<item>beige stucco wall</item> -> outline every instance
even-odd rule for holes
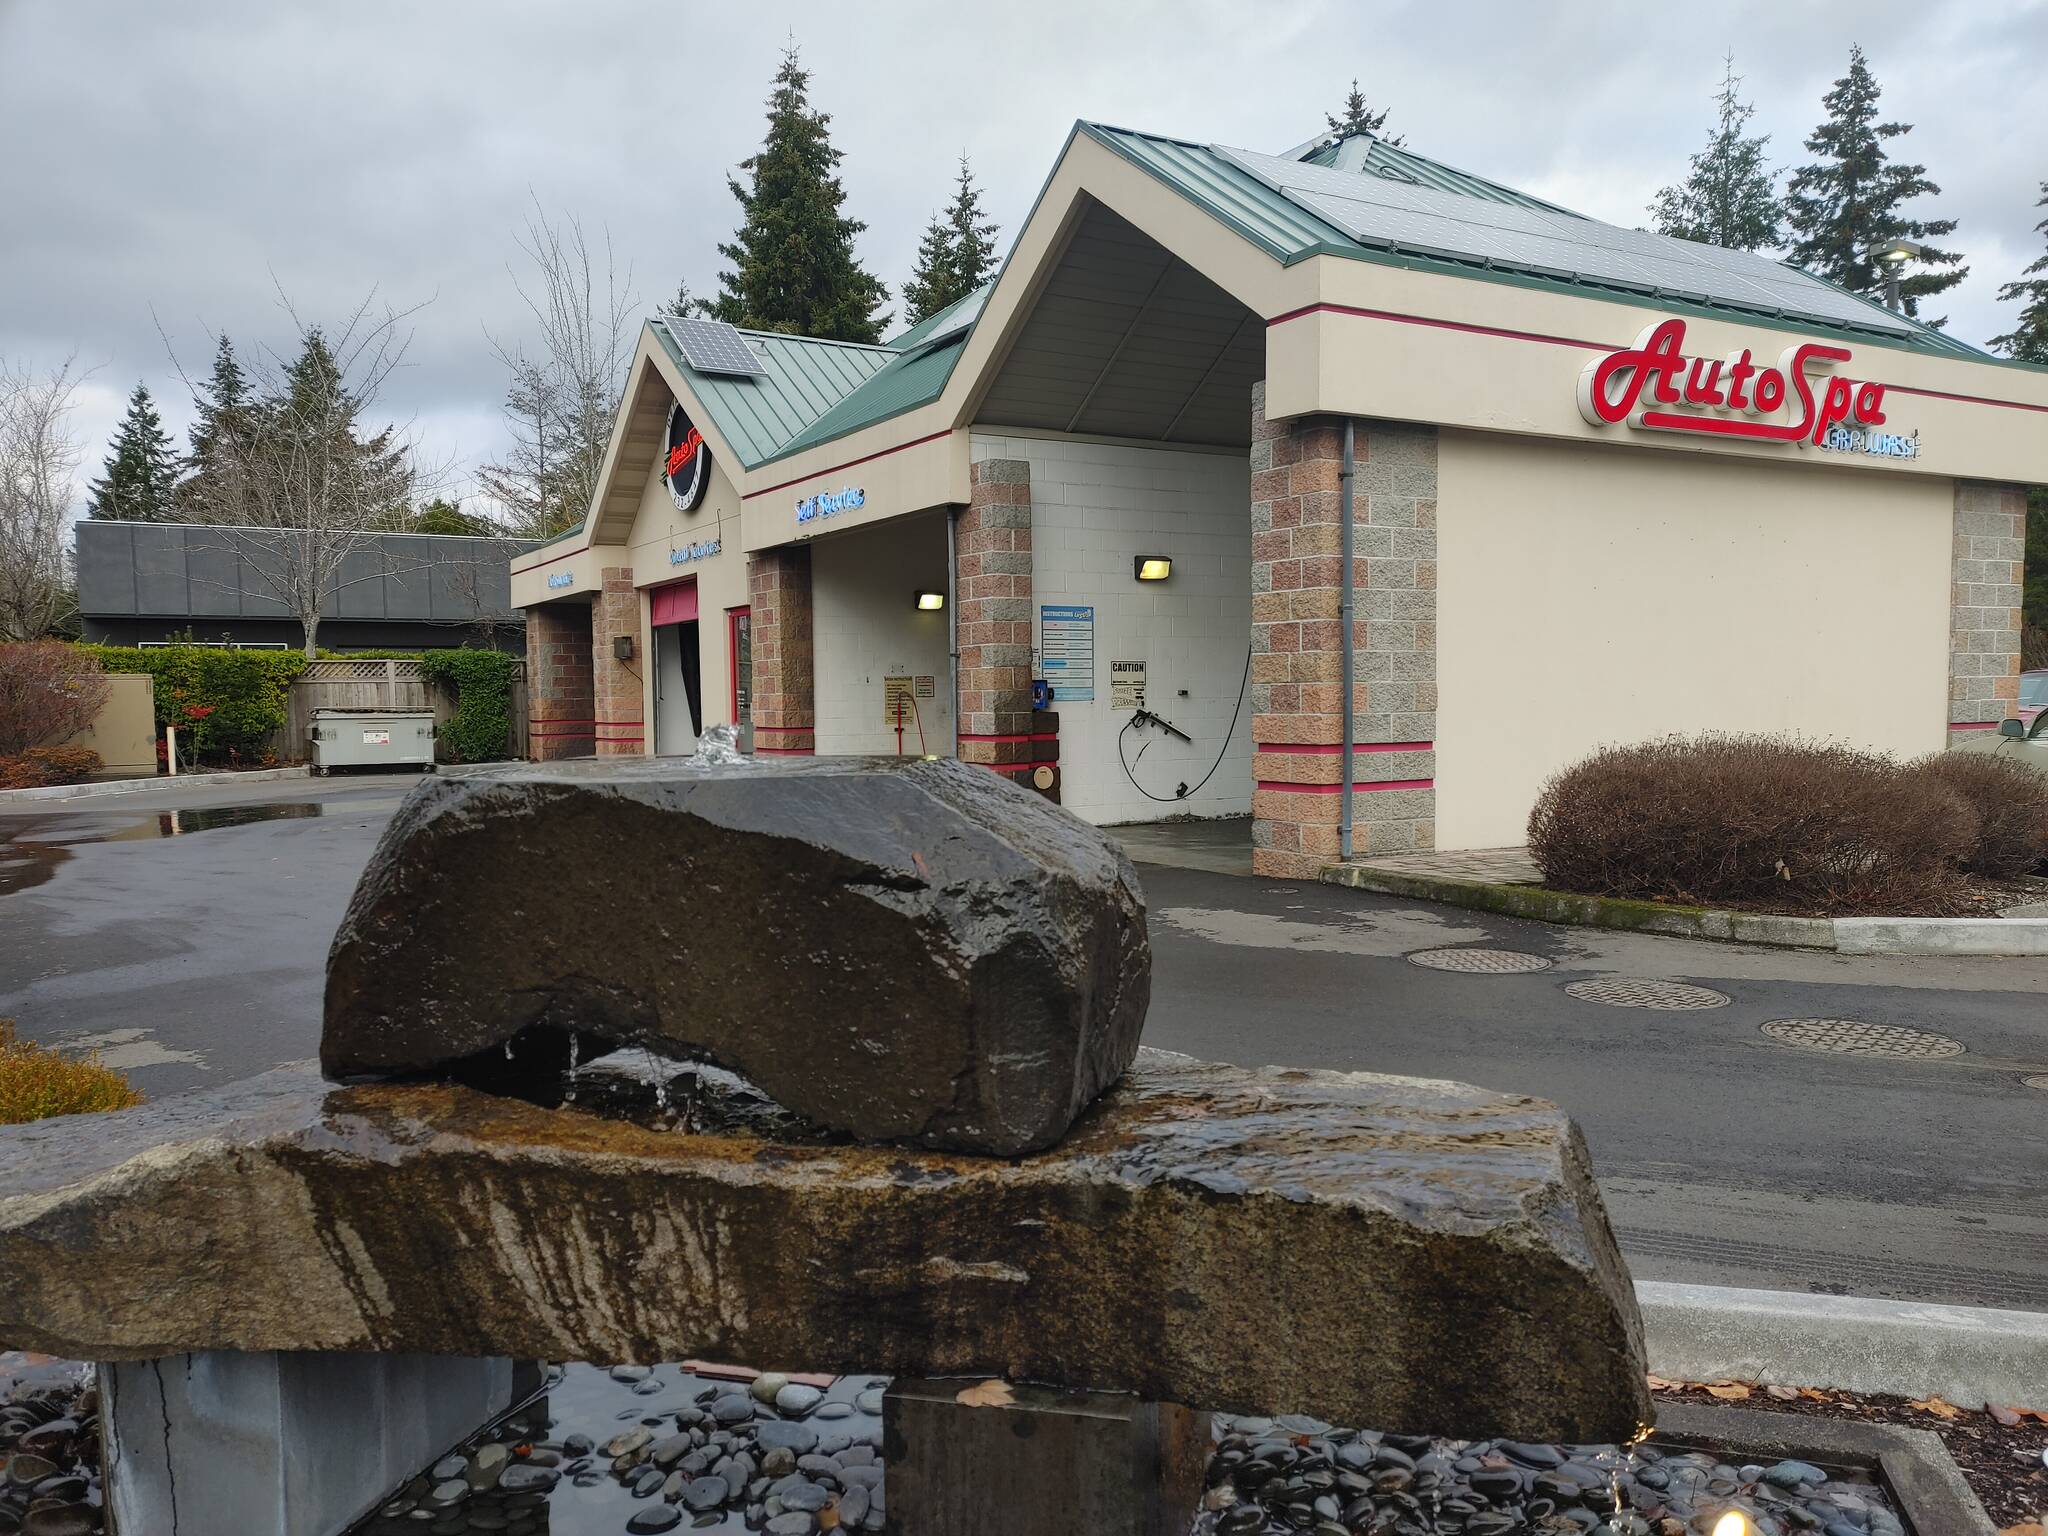
[[[1946,720],[1952,484],[1940,478],[1761,464],[1728,458],[1447,431],[1441,435],[1439,506],[1437,846],[1448,849],[1521,843],[1528,810],[1546,777],[1599,745],[1702,730],[1797,731],[1913,755],[1942,747]]]

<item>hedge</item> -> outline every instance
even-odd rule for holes
[[[511,683],[520,661],[509,653],[467,648],[421,652],[419,662],[423,678],[455,695],[456,713],[436,734],[453,762],[497,761],[507,757],[511,723]]]
[[[78,646],[110,673],[147,673],[155,679],[155,715],[159,737],[166,724],[188,733],[200,761],[228,761],[261,757],[267,737],[286,726],[288,689],[306,668],[305,658],[297,651],[239,650],[177,645],[145,650],[88,644]]]

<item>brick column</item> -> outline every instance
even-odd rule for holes
[[[815,683],[811,551],[798,544],[748,556],[752,677],[751,709],[758,755],[812,755],[815,750]]]
[[[1952,533],[1949,730],[1951,743],[1975,731],[1989,729],[2016,712],[2020,657],[2026,494],[2020,487],[1958,480],[1955,485]]]
[[[640,631],[640,599],[630,568],[610,567],[601,569],[602,590],[593,610],[592,657],[597,755],[640,755],[645,751],[644,698],[642,676],[648,660]],[[614,653],[614,640],[630,636],[634,650],[630,660],[619,660]]]
[[[959,661],[955,684],[961,758],[1014,775],[1028,772],[1032,762],[1032,527],[1029,462],[1021,459],[988,459],[970,465],[970,500],[956,526],[956,579]]]
[[[1326,417],[1270,424],[1263,418],[1264,384],[1254,388],[1251,461],[1254,792],[1254,870],[1263,875],[1306,878],[1338,857],[1342,767],[1341,602],[1341,421]],[[1361,420],[1354,425],[1354,855],[1427,849],[1434,843],[1436,436],[1429,430]]]
[[[591,609],[582,603],[556,603],[526,609],[527,642],[526,657],[529,728],[529,756],[537,762],[592,755],[595,732],[592,676]]]

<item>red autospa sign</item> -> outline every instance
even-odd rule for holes
[[[1580,376],[1577,399],[1583,416],[1596,426],[1626,422],[1639,428],[1762,441],[1837,446],[1858,427],[1875,427],[1885,422],[1883,384],[1856,381],[1831,370],[1850,361],[1850,349],[1807,343],[1785,349],[1774,366],[1757,366],[1748,348],[1721,360],[1684,356],[1685,321],[1671,317],[1645,329],[1634,346],[1588,362]]]

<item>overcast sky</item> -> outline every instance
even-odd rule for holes
[[[2048,175],[2048,4],[2008,0],[1862,0],[1855,6],[1789,0],[1536,4],[1523,0],[1315,3],[1274,0],[1072,0],[689,4],[636,0],[359,0],[314,6],[267,0],[0,0],[0,355],[48,362],[73,352],[94,371],[77,417],[93,475],[133,383],[147,381],[181,443],[191,412],[157,325],[189,369],[203,373],[215,330],[249,350],[287,343],[272,277],[310,318],[339,318],[373,288],[396,304],[423,303],[407,368],[387,393],[393,415],[415,423],[427,457],[465,469],[500,450],[502,378],[484,331],[517,337],[524,317],[505,267],[530,196],[610,237],[646,310],[687,282],[707,294],[737,213],[724,178],[761,140],[765,94],[784,42],[794,36],[832,126],[864,260],[896,291],[964,149],[1006,237],[1017,228],[1076,117],[1260,150],[1283,150],[1321,128],[1354,75],[1412,148],[1605,219],[1638,225],[1657,187],[1680,176],[1708,129],[1724,51],[1732,48],[1777,163],[1794,164],[1854,40],[1870,54],[1886,115],[1916,125],[1892,153],[1924,163],[1943,191],[1922,213],[1956,218],[1972,275],[1933,304],[1960,337],[1980,344],[2012,323],[1995,289],[2041,252],[2037,184]]]

